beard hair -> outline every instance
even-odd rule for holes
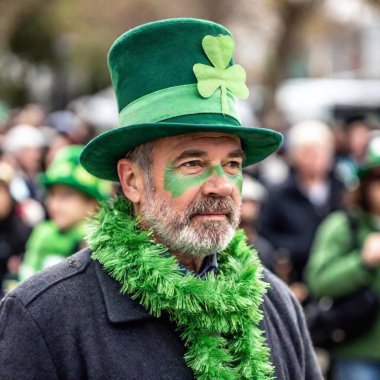
[[[226,248],[232,239],[240,221],[240,209],[230,197],[203,197],[200,199],[195,199],[183,213],[179,214],[172,210],[169,203],[161,198],[157,193],[151,192],[147,197],[146,203],[141,210],[141,216],[142,220],[153,232],[155,239],[172,251],[191,256],[206,256],[216,252],[220,252]],[[198,220],[195,225],[193,217],[201,213],[213,213],[211,212],[225,213],[227,218],[222,221],[217,221],[213,220],[203,221]]]

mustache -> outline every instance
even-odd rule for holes
[[[232,219],[236,212],[236,205],[231,197],[206,197],[192,202],[184,213],[184,217],[189,220],[193,217],[199,214],[206,213],[225,213],[228,219]]]

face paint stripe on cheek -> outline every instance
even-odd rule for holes
[[[164,178],[164,188],[172,193],[173,199],[183,194],[184,192],[193,187],[202,185],[205,180],[211,175],[212,170],[210,168],[203,173],[199,175],[194,175],[186,177],[180,176],[177,174],[177,170],[169,166],[165,169]]]
[[[239,189],[239,193],[241,194],[242,193],[243,181],[242,171],[240,170],[239,174],[234,176],[228,175],[228,177],[233,184]]]
[[[228,174],[225,173],[223,169],[222,165],[216,165],[211,167],[219,177],[223,177],[225,176],[230,182],[232,184],[238,188],[240,193],[242,192],[242,187],[243,181],[241,168],[239,172],[239,173],[234,175]]]
[[[231,183],[238,188],[241,194],[242,188],[242,176],[241,172],[237,175],[226,175],[222,166],[223,165],[215,165],[210,167],[203,173],[199,175],[181,176],[178,175],[178,170],[174,168],[170,165],[168,165],[165,170],[164,177],[164,188],[172,193],[173,199],[181,195],[186,191],[191,188],[196,186],[200,186],[211,176],[215,173],[220,177],[226,176]]]

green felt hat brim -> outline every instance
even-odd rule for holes
[[[52,178],[45,174],[41,174],[38,179],[39,183],[43,185],[48,188],[54,185],[65,185],[73,188],[80,191],[86,195],[99,201],[103,201],[108,199],[108,195],[103,194],[93,188],[84,185],[74,180],[70,177],[58,177]]]
[[[219,125],[201,124],[192,124],[161,122],[159,123],[150,123],[121,127],[104,133],[98,136],[88,143],[82,152],[80,157],[80,161],[83,167],[90,173],[97,177],[113,181],[118,181],[117,166],[117,162],[131,149],[141,144],[161,138],[192,133],[207,132],[217,132],[229,134],[240,138],[246,157],[243,165],[246,166],[256,163],[264,159],[278,149],[282,141],[282,134],[271,130],[259,128]]]

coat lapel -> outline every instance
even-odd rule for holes
[[[106,273],[99,262],[95,261],[95,268],[98,281],[104,298],[108,319],[113,323],[123,323],[153,318],[144,307],[141,306],[137,301],[133,300],[127,295],[120,294],[120,285]]]

